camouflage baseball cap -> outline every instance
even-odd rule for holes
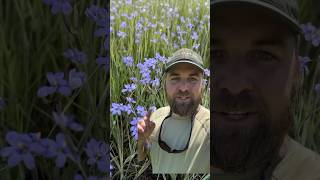
[[[204,68],[202,59],[200,55],[194,51],[190,49],[184,48],[177,50],[171,57],[170,56],[166,62],[165,71],[166,72],[173,66],[179,63],[188,63],[193,65],[197,67],[202,71],[204,71]]]
[[[296,33],[300,34],[301,33],[301,29],[298,20],[299,11],[298,4],[297,0],[211,0],[210,5],[211,9],[214,13],[214,8],[216,8],[221,5],[228,4],[234,4],[249,5],[249,4],[258,6],[264,8],[271,11],[272,12],[276,15],[277,15],[288,23],[289,27]]]

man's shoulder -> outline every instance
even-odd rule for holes
[[[302,180],[306,179],[315,180],[320,180],[320,155],[313,151],[305,147],[301,144],[289,137],[288,142],[288,151],[283,160],[280,162],[275,171],[275,176],[276,176],[280,179],[286,180],[287,179],[291,179]]]
[[[158,119],[164,117],[162,116],[167,116],[170,111],[170,107],[168,106],[164,106],[166,107],[162,107],[158,109],[152,113],[150,119],[154,121],[157,121]]]
[[[210,120],[210,110],[206,108],[205,107],[200,105],[200,107],[199,111],[196,116],[197,119],[201,121],[206,122]]]

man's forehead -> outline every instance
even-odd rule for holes
[[[251,28],[266,27],[273,27],[277,28],[280,26],[284,26],[288,28],[284,21],[277,16],[273,13],[269,11],[264,8],[259,7],[250,5],[246,6],[232,5],[225,5],[214,9],[211,15],[212,16],[213,24],[214,27],[218,26],[229,28],[239,27],[243,27],[243,28],[247,27]]]
[[[287,26],[277,19],[271,14],[259,8],[242,7],[238,9],[234,9],[229,7],[222,7],[218,9],[213,14],[213,34],[210,38],[211,44],[218,46],[222,46],[226,43],[228,43],[227,40],[232,40],[237,39],[245,41],[250,41],[251,44],[256,45],[280,46],[284,46],[291,34]]]
[[[174,65],[172,68],[171,67],[167,73],[169,75],[178,75],[182,73],[188,74],[190,75],[194,75],[201,74],[201,70],[197,67],[194,65],[187,63],[181,63]]]

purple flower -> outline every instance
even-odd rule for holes
[[[118,31],[117,36],[121,38],[123,38],[127,36],[128,35],[124,32],[120,31]]]
[[[138,130],[137,126],[131,126],[130,129],[131,135],[135,138],[133,139],[138,140]]]
[[[41,148],[39,148],[39,152],[38,153],[45,157],[50,158],[54,157],[56,154],[55,150],[56,144],[57,143],[53,140],[48,138],[43,138],[42,140],[41,138],[39,145],[41,145]]]
[[[130,122],[131,125],[136,126],[139,120],[143,118],[141,117],[134,117]]]
[[[314,88],[317,93],[320,94],[320,83],[318,83],[314,86],[316,87]]]
[[[130,122],[131,126],[130,129],[131,134],[134,138],[136,141],[138,138],[138,132],[137,125],[139,120],[143,118],[141,117],[134,117]]]
[[[134,82],[137,82],[137,78],[135,77],[131,77],[130,80]]]
[[[85,53],[80,51],[76,48],[70,48],[72,49],[68,49],[63,53],[64,57],[68,58],[69,59],[74,63],[77,63],[82,64],[86,63],[87,59],[86,55]]]
[[[13,167],[17,165],[22,161],[24,162],[25,166],[29,169],[34,169],[35,167],[34,153],[36,152],[35,149],[36,149],[34,145],[36,144],[39,137],[35,134],[26,134],[18,133],[14,131],[11,131],[6,134],[6,140],[9,144],[11,146],[2,148],[0,152],[2,157],[8,157],[8,165],[9,167]]]
[[[175,42],[174,45],[173,45],[175,49],[178,49],[179,47]]]
[[[4,109],[6,105],[6,103],[0,96],[0,110]]]
[[[152,43],[157,43],[158,42],[157,39],[153,38],[150,40]]]
[[[307,64],[309,62],[311,62],[310,58],[306,56],[305,57],[299,56],[298,59],[299,59],[300,67],[300,71],[302,72],[306,72],[308,75],[309,71]]]
[[[152,86],[154,87],[158,87],[160,84],[160,82],[158,78],[155,78],[155,79],[151,81]]]
[[[91,5],[90,7],[86,9],[85,13],[87,17],[88,17],[93,21],[95,22],[98,27],[95,31],[94,34],[95,37],[99,37],[106,36],[109,32],[110,30],[109,23],[110,25],[109,20],[108,12],[106,8],[102,8],[95,5]]]
[[[96,59],[96,64],[97,62],[98,66],[102,66],[105,65],[107,70],[109,66],[109,60],[107,56],[103,57],[101,56]]]
[[[144,64],[138,63],[137,65],[140,70],[140,75],[141,73],[142,77],[150,77],[150,74],[151,72],[148,66],[146,65],[148,64]]]
[[[199,48],[200,44],[195,44],[194,43],[193,48],[197,50]]]
[[[78,174],[76,174],[74,178],[74,180],[83,180],[83,179],[82,175]]]
[[[136,109],[138,114],[138,115],[142,116],[142,117],[146,115],[147,111],[146,111],[145,107],[138,105]]]
[[[74,160],[74,158],[66,142],[64,134],[60,133],[59,132],[56,136],[56,140],[55,143],[50,146],[51,149],[49,150],[52,152],[52,156],[55,157],[56,157],[55,162],[56,166],[59,168],[65,167],[64,166],[67,159],[67,157]]]
[[[206,68],[205,70],[204,68],[204,72],[205,76],[210,77],[210,70]]]
[[[44,97],[54,93],[57,92],[65,96],[69,96],[71,94],[71,90],[69,86],[68,87],[68,83],[64,78],[64,73],[60,72],[55,73],[49,72],[46,74],[49,85],[50,86],[43,86],[38,89],[37,96],[40,97]]]
[[[79,131],[83,131],[83,126],[75,121],[75,118],[71,115],[68,116],[61,113],[58,114],[57,112],[53,112],[54,121],[60,126],[64,128],[70,128],[72,130],[79,132]]]
[[[89,142],[86,144],[85,151],[89,159],[87,160],[87,164],[91,165],[92,166],[97,165],[98,170],[102,172],[108,172],[109,170],[109,152],[108,145],[105,143],[101,141],[98,141],[92,138],[91,138]]]
[[[313,34],[312,35],[312,42],[311,40],[312,44],[313,45],[315,45],[313,46],[318,47],[320,43],[320,30],[318,30]]]
[[[150,83],[151,79],[149,74],[147,74],[147,76],[141,79],[140,82],[144,85],[145,85],[149,83]]]
[[[130,104],[126,104],[128,105],[124,105],[121,107],[121,111],[127,112],[128,116],[129,115],[133,112],[132,108]]]
[[[198,34],[196,34],[198,33],[193,31],[191,37],[191,39],[196,40],[199,38]]]
[[[127,24],[124,20],[123,23],[122,21],[120,27],[123,28],[124,28],[128,25]]]
[[[86,76],[84,72],[77,72],[76,69],[72,69],[69,73],[69,85],[72,90],[79,88],[83,85],[86,79]]]
[[[57,13],[61,12],[65,15],[69,15],[71,13],[72,9],[72,7],[69,1],[70,0],[43,0],[43,2],[47,5],[51,6],[51,11],[53,14],[57,14]]]
[[[316,29],[310,22],[306,24],[302,24],[301,27],[303,33],[306,41],[311,41],[312,39],[313,34],[316,32]]]
[[[127,66],[132,66],[134,61],[133,57],[131,56],[126,56],[128,57],[123,57],[122,60],[125,64]]]
[[[112,106],[110,110],[113,116],[114,115],[121,115],[122,108],[123,104],[113,103],[112,102]]]
[[[146,59],[144,63],[145,67],[155,69],[157,64],[157,60],[154,58],[150,58]]]
[[[150,112],[155,112],[157,108],[155,106],[151,106],[149,109],[152,111]]]
[[[129,93],[135,90],[136,88],[136,84],[132,83],[131,84],[127,84],[123,85],[126,87],[123,89],[122,88],[122,93],[124,93],[129,92]]]
[[[112,164],[110,162],[110,175],[112,175],[112,171],[114,168]]]
[[[182,38],[180,42],[181,46],[182,46],[186,44],[186,40],[183,39]]]
[[[108,35],[108,31],[110,30],[109,27],[105,26],[106,27],[101,27],[97,28],[94,32],[94,36],[97,37],[102,37]]]
[[[158,53],[156,53],[156,57],[154,57],[160,61],[160,62],[164,63],[166,60],[167,59],[163,56],[162,56]]]
[[[129,97],[126,97],[126,100],[130,103],[136,103],[136,102],[133,98]]]

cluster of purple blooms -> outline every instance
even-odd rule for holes
[[[109,33],[109,27],[110,23],[109,16],[107,8],[103,8],[95,5],[91,5],[90,7],[86,9],[85,13],[87,17],[91,19],[96,25],[97,27],[94,33],[95,38],[96,37],[100,37],[104,38],[104,48],[101,53],[101,55],[96,59],[96,63],[101,66],[103,65],[106,67],[106,71],[109,67],[109,42],[110,38]]]
[[[320,29],[318,29],[309,22],[310,23],[304,24],[302,24],[301,27],[302,31],[304,35],[305,40],[312,43],[313,46],[318,47],[320,43]]]
[[[71,5],[69,0],[43,0],[43,1],[46,5],[51,6],[51,12],[56,15],[57,14],[61,12],[65,15],[69,15],[72,11],[72,5]]]
[[[58,72],[52,73],[54,72],[48,72],[46,76],[49,83],[48,85],[43,86],[38,89],[37,96],[40,97],[45,97],[52,94],[57,93],[58,93],[64,96],[69,96],[71,95],[73,90],[80,88],[85,83],[86,77],[85,73],[83,72],[77,72],[76,69],[72,69],[69,73],[67,81],[65,78],[63,72]]]
[[[49,159],[54,159],[56,167],[61,168],[65,167],[68,159],[76,163],[80,162],[80,157],[74,149],[70,148],[67,138],[63,133],[58,133],[54,139],[46,138],[41,138],[40,133],[20,133],[13,131],[7,132],[5,139],[10,146],[4,147],[0,150],[0,154],[3,158],[7,158],[7,162],[9,167],[13,167],[18,165],[23,162],[23,163],[29,170],[36,169],[36,158],[41,156],[41,157]],[[107,173],[110,167],[109,164],[109,146],[102,141],[98,141],[92,137],[87,143],[85,148],[85,152],[87,156],[87,165],[94,167],[97,166],[97,169],[102,173]]]
[[[84,126],[79,123],[73,115],[53,111],[52,118],[55,124],[61,128],[63,132],[57,132],[54,139],[47,137],[41,137],[40,132],[36,133],[21,133],[14,131],[7,132],[5,139],[9,146],[0,148],[0,156],[6,159],[8,167],[13,167],[23,163],[27,169],[32,170],[36,168],[37,158],[53,159],[57,168],[62,168],[67,166],[72,162],[78,165],[82,163],[80,158],[86,157],[81,154],[85,154],[87,159],[86,164],[92,168],[96,168],[101,176],[88,175],[80,167],[81,173],[76,173],[74,178],[78,180],[85,179],[107,179],[109,172],[113,167],[110,163],[109,150],[109,146],[104,141],[100,141],[93,138],[89,139],[84,148],[84,151],[80,151],[74,144],[73,139],[65,133],[71,130],[75,132],[79,132],[84,131]],[[54,93],[58,93],[64,96],[70,96],[74,90],[81,88],[86,82],[86,74],[75,68],[66,73],[62,72],[48,72],[46,76],[48,84],[39,88],[37,92],[37,97],[45,97]],[[85,12],[85,15],[95,23],[96,27],[94,34],[95,37],[102,37],[104,40],[102,51],[96,61],[98,65],[105,65],[108,69],[108,54],[105,52],[109,51],[109,17],[107,9],[92,4]],[[51,7],[51,12],[56,15],[61,12],[64,15],[71,15],[73,7],[69,0],[43,0],[43,3]],[[62,55],[77,66],[88,62],[87,55],[83,52],[76,48],[69,48]],[[6,102],[0,97],[0,110],[6,107]]]
[[[304,37],[304,38],[307,42],[311,42],[312,45],[316,47],[318,47],[320,44],[320,29],[318,29],[310,22],[306,24],[302,24],[301,27]],[[299,56],[298,59],[299,59],[300,69],[301,72],[306,72],[304,73],[309,74],[308,63],[312,61],[309,56]],[[320,93],[320,83],[316,83],[314,89],[317,93]]]
[[[198,32],[204,31],[206,25],[209,27],[209,15],[204,15],[200,21],[197,17],[192,16],[194,13],[190,6],[188,10],[189,17],[185,17],[179,13],[178,8],[174,8],[167,3],[160,2],[159,4],[161,11],[162,17],[150,16],[151,13],[148,11],[153,9],[151,3],[148,3],[141,1],[134,2],[136,6],[132,6],[132,3],[122,4],[111,1],[111,18],[110,16],[111,23],[110,32],[115,34],[118,38],[125,38],[129,37],[127,29],[133,27],[128,25],[130,21],[131,22],[135,22],[134,27],[134,43],[139,44],[146,41],[142,41],[145,35],[150,33],[154,36],[148,37],[149,41],[154,44],[157,43],[162,42],[167,45],[171,45],[168,43],[172,43],[172,45],[176,50],[187,45],[187,39],[192,39],[192,47],[197,50],[200,46],[200,41]],[[167,27],[173,27],[171,19],[178,19],[179,21],[176,26],[174,31],[170,33],[166,32]],[[127,7],[129,6],[135,9],[131,14],[123,13],[119,13],[124,6]],[[198,12],[200,11],[200,6],[199,3],[195,10]],[[122,21],[116,25],[115,21],[116,19]],[[135,21],[132,20],[136,17]]]

